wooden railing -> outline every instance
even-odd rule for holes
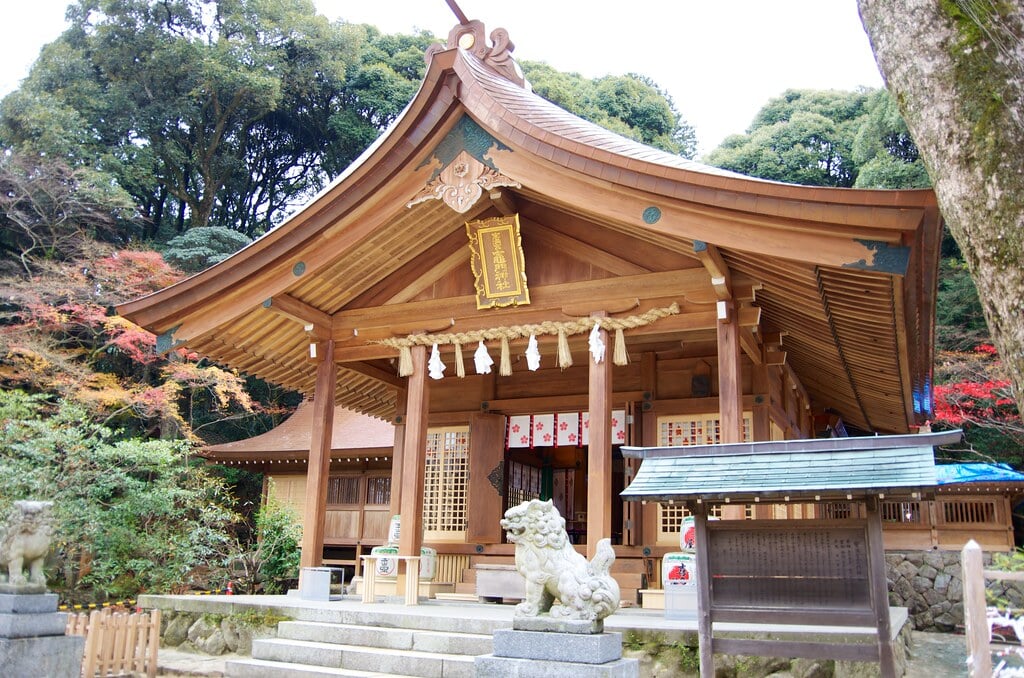
[[[157,660],[160,626],[160,609],[147,613],[116,613],[108,609],[69,614],[67,622],[66,635],[84,636],[86,640],[82,668],[82,678],[105,678],[109,676],[145,675],[149,678],[157,676]]]

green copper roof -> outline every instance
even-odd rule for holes
[[[754,498],[863,495],[879,493],[902,495],[937,485],[933,446],[960,440],[960,431],[935,434],[808,440],[665,448],[623,448],[623,456],[643,459],[639,473],[622,494],[625,499],[660,500],[744,500]]]

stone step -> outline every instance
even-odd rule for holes
[[[487,635],[492,635],[496,628],[508,628],[511,624],[511,619],[471,617],[460,616],[453,608],[453,615],[442,616],[435,607],[429,613],[425,609],[420,615],[410,610],[406,612],[380,611],[374,610],[372,605],[366,605],[362,610],[347,610],[336,618],[318,618],[316,621],[364,626],[371,626],[404,629],[420,629],[448,633],[465,633]]]
[[[439,632],[433,630],[388,628],[377,626],[348,624],[342,625],[315,622],[285,621],[278,625],[277,638],[328,643],[343,645],[354,645],[399,650],[410,650],[448,654],[473,655],[487,654],[493,651],[493,637],[487,634]]]
[[[474,674],[474,656],[392,649],[275,638],[253,640],[253,658],[288,663],[312,665],[363,671],[375,671],[390,674],[417,676],[424,678],[471,678]]]
[[[415,678],[398,674],[383,673],[379,671],[364,671],[255,659],[241,659],[228,661],[225,665],[225,676],[232,678],[313,678],[326,676],[330,677],[353,678]]]
[[[436,599],[446,601],[477,602],[478,598],[475,592],[475,584],[458,584],[454,593],[441,593],[437,594]]]

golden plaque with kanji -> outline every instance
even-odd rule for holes
[[[475,282],[478,309],[526,304],[530,303],[525,271],[525,263],[521,240],[518,214],[465,223],[471,252],[471,264]]]

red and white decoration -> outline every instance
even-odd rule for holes
[[[563,446],[574,446],[581,447],[589,444],[589,412],[560,413],[508,416],[506,445],[508,449]],[[612,412],[611,433],[612,445],[626,444],[626,415],[624,410],[616,410]]]
[[[555,415],[557,432],[556,441],[556,446],[580,446],[582,438],[580,433],[581,417],[581,413],[577,412],[570,413],[559,413]]]

